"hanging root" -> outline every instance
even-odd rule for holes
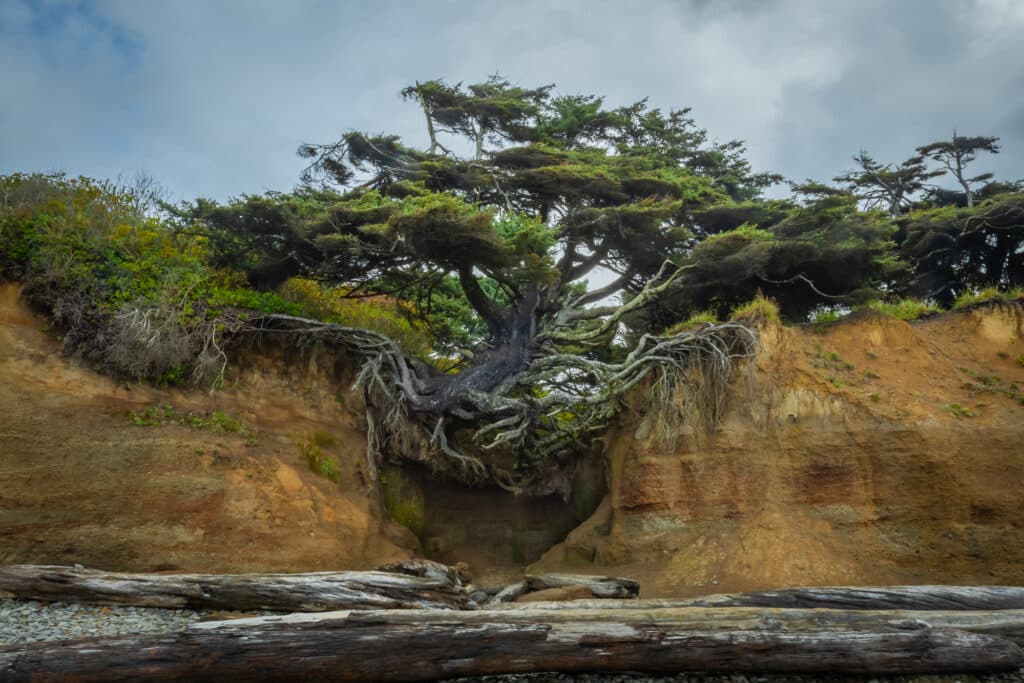
[[[607,363],[572,354],[548,354],[536,360],[504,390],[509,396],[499,412],[480,422],[474,437],[484,450],[500,446],[514,446],[534,462],[543,462],[581,451],[604,431],[620,409],[626,394],[648,376],[655,376],[647,406],[656,423],[656,434],[662,441],[671,441],[684,429],[702,433],[717,426],[725,414],[732,371],[737,361],[753,357],[757,346],[756,331],[740,323],[732,322],[666,337],[645,335],[622,363]]]
[[[430,437],[430,443],[438,448],[445,456],[454,461],[467,477],[481,481],[487,479],[487,470],[481,461],[475,458],[461,454],[449,445],[444,429],[444,418],[440,417],[433,431],[428,433]]]
[[[238,330],[238,321],[229,316],[201,320],[191,324],[184,324],[185,314],[181,308],[171,303],[127,305],[114,314],[107,337],[104,363],[116,373],[137,379],[149,377],[163,378],[190,369],[192,381],[199,384],[219,385],[227,368],[228,357],[224,350],[224,337]]]
[[[648,408],[655,417],[659,437],[670,440],[685,427],[712,429],[724,417],[732,369],[738,360],[753,357],[757,344],[756,332],[740,323],[730,322],[672,336],[644,335],[621,363],[605,362],[570,353],[546,352],[490,392],[468,390],[442,412],[436,411],[424,368],[407,358],[392,340],[376,332],[280,315],[268,315],[250,323],[258,331],[297,335],[303,341],[319,340],[342,346],[364,359],[353,386],[362,392],[366,401],[367,437],[367,465],[372,479],[385,453],[430,464],[469,484],[489,480],[512,492],[549,492],[563,466],[603,434],[622,406],[626,394],[649,376],[654,378]],[[482,460],[453,446],[446,428],[473,427],[473,442],[479,453],[512,450],[520,456],[521,469],[513,472],[485,464]]]

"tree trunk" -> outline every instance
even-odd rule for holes
[[[470,600],[453,568],[427,561],[411,561],[390,566],[387,571],[343,572],[322,572],[301,574],[175,575],[110,573],[92,570],[76,570],[70,567],[25,565],[0,568],[0,593],[7,592],[19,598],[101,604],[120,604],[178,609],[271,610],[287,612],[312,612],[345,609],[437,608],[462,609],[469,607]]]
[[[428,681],[463,675],[542,672],[732,672],[865,674],[1008,671],[1024,665],[1024,654],[1014,640],[1024,632],[1024,612],[948,612],[944,613],[724,608],[686,608],[654,610],[587,610],[564,612],[524,610],[462,612],[400,611],[345,612],[200,623],[176,634],[26,645],[0,649],[0,680],[12,683],[23,681],[278,681]]]

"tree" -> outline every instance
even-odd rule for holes
[[[944,306],[952,305],[957,296],[972,289],[992,287],[1006,290],[1024,285],[1024,193],[1003,193],[981,202],[972,208],[949,206],[915,211],[906,219],[900,244],[900,253],[904,261],[912,266],[912,277],[904,286],[909,294],[934,299]]]
[[[789,202],[765,202],[760,191],[780,177],[752,172],[740,142],[712,143],[684,109],[665,112],[642,102],[607,109],[599,96],[554,94],[550,85],[526,90],[495,77],[480,85],[420,82],[402,92],[424,111],[429,148],[417,150],[394,136],[349,131],[334,143],[302,145],[307,185],[289,194],[244,197],[224,206],[198,202],[183,214],[227,249],[221,259],[239,261],[233,250],[242,248],[252,283],[268,289],[297,274],[348,287],[352,296],[387,294],[407,300],[429,323],[444,292],[446,316],[455,309],[474,334],[456,341],[465,361],[455,375],[405,357],[389,340],[359,337],[366,359],[360,378],[369,409],[371,465],[381,453],[420,458],[467,480],[490,478],[518,491],[544,492],[566,486],[563,464],[604,430],[627,391],[649,376],[661,387],[688,386],[712,423],[717,417],[732,360],[752,353],[756,333],[745,323],[731,322],[677,335],[661,335],[666,323],[683,318],[699,301],[750,298],[761,287],[800,293],[797,311],[820,299],[811,277],[864,244],[888,240],[886,230],[848,233],[833,262],[822,258],[820,230],[791,228],[806,212]],[[711,278],[704,277],[718,250],[732,242],[712,237],[734,231],[758,240],[757,227],[785,226],[805,236],[800,242],[758,242]],[[279,317],[269,321],[296,333],[348,343],[354,333],[339,328]],[[438,352],[454,352],[455,338],[438,339]],[[853,288],[837,282],[835,295],[846,296]],[[748,274],[734,287],[729,279],[741,270]]]
[[[998,153],[1000,149],[996,143],[1000,138],[980,136],[968,137],[958,136],[954,130],[952,141],[936,141],[920,147],[916,150],[921,157],[926,157],[939,162],[952,174],[963,189],[966,199],[968,209],[974,206],[975,197],[970,184],[992,179],[993,173],[984,173],[970,178],[966,177],[966,166],[974,161],[978,152]]]
[[[883,208],[893,217],[900,216],[909,208],[913,195],[925,189],[929,180],[943,173],[928,170],[923,156],[914,156],[895,166],[878,162],[863,149],[853,159],[858,168],[834,178],[835,182],[844,183],[848,191],[854,194],[863,201],[866,209]]]

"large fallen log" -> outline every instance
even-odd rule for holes
[[[113,682],[118,681],[427,681],[462,675],[541,672],[689,671],[722,672],[885,674],[1008,671],[1024,666],[1024,652],[1011,638],[1024,633],[1024,611],[976,612],[887,612],[729,608],[684,608],[680,609],[547,611],[535,610],[439,611],[410,610],[301,614],[198,624],[183,632],[158,636],[34,644],[0,649],[0,680],[9,683],[59,681]]]
[[[346,609],[433,608],[468,608],[470,599],[453,568],[427,561],[410,561],[387,566],[387,571],[323,572],[296,574],[249,574],[227,575],[179,574],[174,575],[114,573],[60,566],[23,565],[0,567],[0,593],[36,600],[129,605],[180,609],[265,610],[288,612],[312,612]]]
[[[921,586],[799,588],[735,594],[720,594],[689,598],[643,599],[626,602],[602,599],[530,604],[525,606],[516,603],[494,604],[493,607],[503,609],[545,609],[550,610],[573,609],[650,609],[696,607],[751,607],[805,609],[818,608],[856,610],[912,610],[925,611],[988,610],[1024,610],[1024,587],[1012,586],[961,586],[919,585]]]
[[[918,585],[885,587],[846,587],[796,588],[735,594],[712,595],[688,600],[689,605],[715,607],[735,606],[791,608],[825,608],[859,610],[905,609],[910,610],[983,610],[1024,609],[1024,586],[966,586]]]

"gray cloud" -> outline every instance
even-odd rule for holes
[[[422,143],[420,114],[397,94],[404,85],[433,77],[475,82],[496,71],[525,85],[555,82],[562,91],[605,94],[613,106],[649,96],[655,107],[692,107],[697,122],[718,139],[746,139],[753,164],[796,178],[828,178],[848,168],[849,157],[863,146],[885,161],[905,158],[918,145],[959,132],[1002,136],[1004,154],[978,164],[1009,178],[1024,175],[1015,161],[1024,147],[1024,50],[1018,38],[1024,25],[1024,5],[1014,0],[830,1],[800,0],[711,2],[658,0],[624,3],[578,0],[489,3],[450,0],[430,3],[228,2],[57,1],[45,3],[10,0],[0,6],[0,171],[61,169],[105,178],[144,169],[182,198],[204,195],[218,197],[294,186],[301,164],[293,152],[302,141],[329,141],[348,128],[397,133]]]

